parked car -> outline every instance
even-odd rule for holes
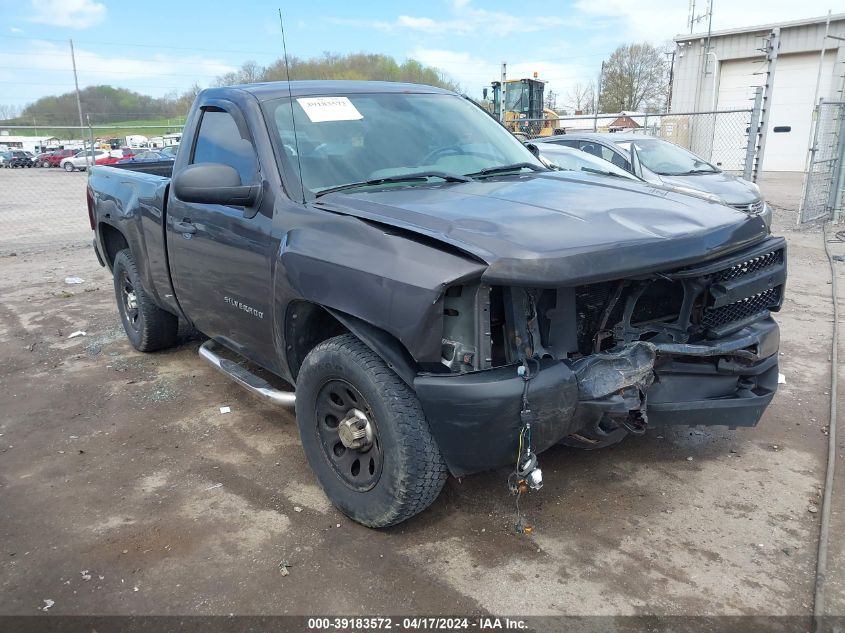
[[[70,157],[64,158],[60,161],[60,165],[65,171],[70,172],[77,170],[84,170],[88,168],[92,162],[109,154],[104,150],[96,149],[94,150],[82,150]]]
[[[781,308],[786,276],[785,240],[770,236],[762,219],[708,200],[655,188],[639,182],[552,171],[479,106],[454,93],[434,87],[389,82],[296,81],[202,90],[189,112],[184,151],[153,175],[140,163],[92,168],[86,192],[97,258],[113,273],[117,309],[129,341],[138,351],[151,352],[176,345],[180,317],[210,338],[200,346],[200,356],[256,395],[280,406],[294,406],[304,453],[325,494],[350,518],[373,528],[396,524],[424,510],[438,495],[449,472],[457,477],[509,464],[513,469],[506,482],[513,492],[542,487],[537,454],[558,443],[597,449],[659,425],[754,426],[774,396],[778,381],[778,327],[771,315]]]
[[[39,153],[33,158],[34,166],[39,167],[45,167],[45,162],[50,153],[49,151]]]
[[[123,165],[127,164],[151,162],[166,161],[170,161],[174,160],[174,156],[166,155],[159,151],[154,151],[147,150],[138,152],[127,158],[117,161],[117,163]]]
[[[592,154],[634,174],[648,182],[678,189],[682,192],[698,191],[717,196],[730,206],[747,213],[761,216],[767,226],[771,226],[772,210],[764,201],[757,185],[742,178],[725,172],[687,150],[667,141],[641,134],[623,133],[585,133],[581,134],[568,134],[535,140],[536,144],[547,143],[571,147]]]
[[[31,167],[33,166],[33,162],[29,155],[24,150],[11,150],[2,153],[2,157],[0,160],[0,165],[7,168],[18,168]]]
[[[63,159],[77,155],[77,150],[65,149],[59,149],[48,153],[41,160],[41,167],[58,167]]]
[[[169,156],[175,158],[178,151],[179,145],[170,145],[172,146],[167,146],[157,151],[165,156]]]
[[[128,148],[123,148],[121,149],[115,149],[107,151],[105,156],[95,159],[95,165],[111,165],[133,158],[136,153]]]
[[[531,141],[527,141],[526,145],[533,145],[538,149],[540,159],[548,166],[559,169],[573,171],[580,171],[596,175],[623,178],[629,180],[639,181],[641,180],[629,172],[615,165],[604,160],[570,147],[548,143],[536,144]]]

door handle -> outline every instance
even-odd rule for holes
[[[198,231],[195,225],[189,222],[174,222],[173,227],[175,231],[184,234],[194,234]]]

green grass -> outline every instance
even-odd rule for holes
[[[121,138],[131,134],[140,134],[148,137],[159,136],[167,133],[180,131],[185,117],[174,117],[157,119],[99,123],[116,129],[107,129],[100,127],[92,120],[92,125],[94,136],[100,138]],[[9,134],[13,135],[42,137],[53,136],[60,139],[77,138],[81,135],[78,129],[64,129],[38,126],[37,129],[30,128],[26,129],[10,129]],[[89,134],[87,126],[85,130],[86,140]],[[146,126],[168,126],[167,128]]]

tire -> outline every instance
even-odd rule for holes
[[[587,426],[575,433],[560,440],[559,444],[574,448],[586,450],[595,450],[607,447],[621,442],[628,434],[627,430],[609,418],[605,416],[593,427]]]
[[[320,485],[337,508],[350,518],[368,527],[381,528],[397,524],[425,510],[438,497],[447,477],[447,469],[415,394],[377,355],[353,335],[347,334],[327,340],[315,347],[305,358],[296,380],[296,418],[305,455]],[[334,431],[353,410],[364,415],[372,431],[371,447],[365,451],[346,447]],[[359,471],[355,473],[355,464],[360,462]]]
[[[41,163],[41,167],[44,168],[48,168],[50,167],[50,163],[48,161],[44,161]]]
[[[129,249],[123,249],[116,255],[113,266],[114,288],[119,312],[126,334],[134,348],[143,352],[153,352],[176,345],[178,332],[178,317],[158,307],[143,289],[134,259]]]
[[[71,162],[68,162],[64,163],[63,168],[65,171],[69,173],[75,171],[75,167]]]

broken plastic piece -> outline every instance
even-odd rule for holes
[[[65,281],[66,284],[80,284],[84,283],[85,280],[79,277],[71,276],[70,277],[66,277],[64,281]]]
[[[221,406],[219,410],[221,414],[226,414],[231,412],[231,408],[228,406]]]
[[[778,384],[786,384],[786,382],[785,375],[781,373],[778,373]]]
[[[88,334],[84,331],[75,331],[68,336],[69,339],[75,338],[81,336],[85,336]]]

